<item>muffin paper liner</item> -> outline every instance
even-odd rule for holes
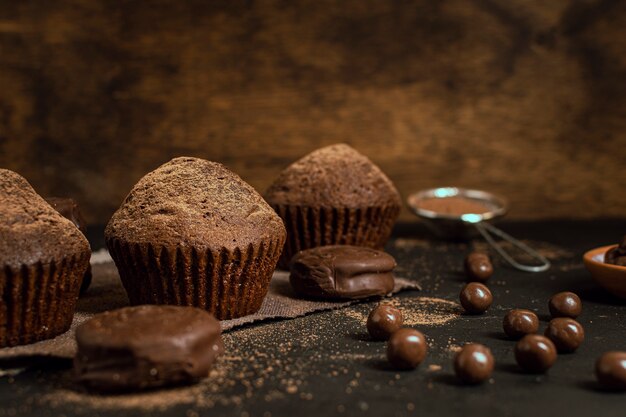
[[[277,266],[282,269],[289,269],[289,262],[294,255],[302,250],[320,246],[333,245],[353,245],[381,249],[390,237],[393,226],[400,212],[400,207],[396,205],[378,206],[363,208],[343,208],[315,207],[273,204],[272,206],[282,219],[287,230],[287,238],[282,255]]]
[[[207,310],[220,320],[231,319],[254,313],[258,311],[268,290],[270,281],[284,242],[280,239],[269,239],[261,242],[256,246],[250,244],[247,248],[230,251],[225,248],[215,251],[178,246],[171,247],[132,243],[117,239],[107,239],[107,245],[118,269],[124,287],[132,305],[149,304],[166,304],[197,307]]]
[[[46,339],[52,338],[68,330],[72,322],[82,280],[89,263],[89,253],[85,253],[47,264],[37,263],[30,265],[23,265],[19,268],[5,266],[0,273],[0,347],[13,346],[27,344]]]

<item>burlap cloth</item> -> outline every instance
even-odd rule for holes
[[[93,281],[87,293],[79,299],[75,316],[71,327],[69,331],[53,339],[40,342],[29,345],[0,349],[0,359],[5,359],[22,356],[39,355],[50,355],[69,358],[75,355],[76,347],[74,339],[74,332],[76,327],[96,314],[105,311],[127,306],[129,302],[120,280],[116,267],[106,252],[100,252],[92,255],[92,265]],[[221,322],[222,330],[226,331],[249,324],[276,319],[288,319],[302,316],[314,312],[341,308],[364,300],[340,301],[319,301],[298,299],[294,294],[288,281],[288,272],[278,271],[274,273],[268,293],[259,311],[251,315]],[[416,282],[396,277],[393,293],[405,290],[419,290],[420,286]],[[0,370],[4,363],[0,362]]]

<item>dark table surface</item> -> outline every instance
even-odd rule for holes
[[[509,222],[500,224],[504,230],[531,243],[552,259],[553,267],[548,272],[532,274],[514,271],[496,260],[496,271],[489,284],[494,296],[494,304],[488,312],[479,316],[458,315],[455,305],[446,304],[445,300],[456,301],[463,283],[462,260],[473,246],[483,247],[483,242],[453,243],[433,240],[419,224],[399,225],[387,248],[398,260],[398,275],[417,280],[424,286],[422,292],[407,292],[394,297],[399,305],[409,313],[430,323],[413,326],[427,334],[431,348],[426,360],[416,371],[398,372],[388,367],[385,360],[385,343],[369,341],[363,321],[377,301],[365,302],[340,310],[317,313],[296,319],[259,324],[225,334],[226,355],[217,363],[211,376],[199,385],[129,396],[100,397],[84,393],[71,383],[71,360],[55,358],[33,358],[23,373],[0,376],[0,415],[50,416],[55,415],[115,416],[160,415],[169,416],[228,415],[241,416],[344,415],[403,416],[408,415],[553,416],[626,416],[626,394],[605,393],[596,386],[593,371],[595,359],[605,350],[626,350],[626,304],[598,288],[582,265],[581,255],[590,248],[617,242],[626,232],[626,219],[588,221]],[[516,365],[513,356],[514,342],[506,339],[501,330],[502,317],[510,308],[531,308],[539,314],[542,333],[548,320],[547,301],[552,294],[565,290],[575,291],[584,301],[584,310],[579,319],[586,332],[585,342],[575,354],[560,355],[554,367],[545,375],[523,374]],[[465,386],[458,384],[452,372],[454,348],[466,342],[480,342],[490,347],[497,363],[492,380],[480,386]],[[91,229],[93,247],[101,246],[100,228]]]

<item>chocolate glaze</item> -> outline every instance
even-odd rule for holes
[[[494,270],[491,262],[487,254],[479,252],[469,253],[465,260],[464,267],[468,281],[486,282],[493,274]]]
[[[99,314],[78,327],[76,331],[76,339],[78,351],[74,361],[74,369],[78,383],[99,391],[111,391],[134,390],[191,382],[208,375],[210,367],[218,355],[223,352],[223,347],[219,322],[206,311],[190,307],[143,305],[145,306],[128,307]]]
[[[575,319],[582,313],[582,303],[578,295],[572,292],[561,292],[552,296],[549,301],[549,309],[552,317],[569,317]]]
[[[454,361],[454,367],[457,377],[462,381],[469,384],[478,384],[490,378],[494,368],[494,358],[489,348],[480,344],[470,343],[465,345],[456,355]]]
[[[550,339],[540,335],[530,334],[523,337],[517,344],[514,351],[516,360],[519,366],[526,371],[532,373],[543,373],[549,369],[554,363],[557,357],[557,352],[556,348]]]
[[[602,388],[615,391],[626,391],[626,352],[622,351],[610,351],[605,353],[596,361],[595,371],[598,381]]]
[[[52,206],[56,211],[69,220],[86,236],[86,223],[77,203],[72,198],[56,197],[45,197],[46,202]],[[80,290],[80,294],[84,294],[91,283],[92,277],[91,266],[89,265],[84,275]]]
[[[367,328],[369,333],[374,340],[387,340],[396,331],[401,328],[403,321],[403,316],[400,310],[390,305],[382,304],[371,311],[368,317],[367,324]]]
[[[537,332],[539,327],[539,321],[537,315],[533,312],[529,310],[519,309],[513,309],[507,313],[503,320],[503,330],[511,339],[518,339],[527,334],[532,334]]]
[[[376,296],[382,296],[392,292],[394,285],[394,279],[392,271],[397,264],[392,256],[384,252],[368,248],[344,245],[318,247],[299,252],[292,260],[291,265],[290,283],[296,292],[303,296],[321,298],[342,298],[355,299]]]
[[[545,336],[549,338],[555,345],[559,353],[568,353],[573,352],[581,345],[584,340],[584,330],[581,324],[570,318],[562,317],[552,319],[545,331]]]
[[[403,370],[414,369],[424,360],[427,353],[428,347],[425,337],[422,333],[416,330],[408,328],[402,328],[392,334],[387,345],[387,356],[390,363],[394,368]]]
[[[468,314],[479,314],[484,312],[491,306],[493,299],[491,292],[486,286],[480,283],[473,282],[464,286],[459,296],[461,304]]]

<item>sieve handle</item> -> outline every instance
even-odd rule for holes
[[[550,267],[550,262],[545,257],[522,242],[514,238],[503,231],[488,223],[483,222],[473,223],[476,228],[490,245],[511,265],[517,269],[528,272],[539,272],[548,270]],[[538,260],[542,264],[536,265],[527,265],[519,263],[496,242],[492,235],[496,235],[504,240],[509,242],[529,255]]]

